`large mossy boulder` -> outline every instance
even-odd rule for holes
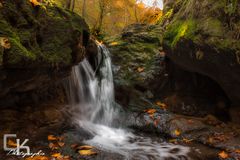
[[[7,38],[11,46],[9,49],[1,49],[1,65],[7,68],[37,68],[55,66],[70,66],[74,63],[79,62],[84,56],[84,44],[86,47],[89,35],[89,28],[83,19],[76,14],[55,6],[39,5],[35,6],[27,0],[22,0],[18,1],[12,0],[4,0],[0,9],[0,37]]]
[[[0,2],[0,106],[18,105],[28,101],[30,102],[35,101],[39,103],[45,98],[53,97],[54,96],[53,92],[57,91],[57,88],[62,88],[60,83],[62,80],[70,75],[72,66],[80,62],[85,56],[85,52],[89,39],[89,28],[85,21],[78,15],[74,13],[56,6],[51,4],[51,6],[40,3],[36,5],[32,4],[29,0],[4,0]],[[48,92],[49,88],[52,88],[50,93]]]
[[[167,53],[167,56],[178,65],[189,71],[198,73],[209,77],[220,85],[231,101],[233,105],[239,105],[240,101],[240,39],[240,1],[238,0],[194,0],[181,0],[175,1],[165,0],[164,15],[165,15],[160,24],[164,26],[164,37],[163,41],[164,49]]]
[[[153,96],[150,85],[155,85],[152,82],[162,69],[160,65],[161,57],[160,53],[161,47],[160,48],[161,40],[161,36],[162,30],[154,25],[134,24],[127,27],[122,31],[121,35],[107,39],[108,46],[110,50],[112,56],[114,75],[114,79],[116,90],[116,97],[118,102],[127,108],[130,105],[139,106],[138,102],[142,99]]]

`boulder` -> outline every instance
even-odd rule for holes
[[[236,0],[225,1],[209,0],[187,0],[171,1],[165,0],[164,18],[160,25],[164,26],[163,45],[164,49],[170,59],[176,64],[180,66],[185,70],[194,73],[198,73],[208,77],[219,84],[230,100],[233,106],[240,104],[240,58],[240,24],[239,20],[240,16],[240,3]]]
[[[89,37],[89,28],[85,21],[81,17],[74,13],[58,7],[54,5],[45,5],[43,4],[35,5],[27,1],[3,0],[5,1],[1,1],[0,12],[0,91],[0,104],[8,106],[20,101],[21,97],[27,97],[24,93],[28,93],[34,91],[36,95],[43,91],[35,91],[38,90],[46,90],[52,85],[57,83],[68,76],[71,72],[71,67],[81,61],[85,56],[85,49],[88,43]],[[31,98],[32,92],[28,95],[30,100]]]

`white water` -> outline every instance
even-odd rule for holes
[[[103,45],[99,43],[99,57],[103,57],[102,61],[98,59],[99,67],[98,71],[95,73],[88,61],[86,59],[77,66],[73,68],[70,84],[70,96],[72,104],[74,107],[73,121],[82,128],[93,135],[92,139],[85,140],[86,144],[92,145],[97,147],[101,150],[121,154],[125,159],[134,160],[159,160],[167,158],[182,159],[181,157],[185,155],[189,152],[189,148],[183,146],[157,142],[148,137],[142,137],[120,128],[114,128],[112,124],[114,120],[118,118],[118,109],[114,105],[114,93],[113,78],[111,66],[111,61],[108,49]],[[175,153],[169,153],[173,150],[179,150]]]

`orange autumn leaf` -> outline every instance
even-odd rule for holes
[[[157,100],[156,105],[163,109],[166,109],[167,107],[167,105],[166,104],[159,101],[158,102]]]
[[[225,151],[221,151],[218,155],[220,158],[224,159],[229,158],[228,152],[227,154]]]
[[[240,154],[240,149],[237,149],[233,152]]]
[[[138,67],[137,70],[139,73],[144,71],[144,67]]]
[[[80,150],[78,151],[80,155],[84,156],[88,156],[95,155],[98,153],[91,150]]]
[[[51,155],[51,156],[55,158],[59,158],[64,157],[60,154],[62,153],[55,153]]]
[[[52,150],[58,150],[59,149],[58,145],[57,145],[53,143],[49,143],[49,148]]]
[[[82,150],[88,150],[93,149],[93,147],[88,145],[85,145],[77,147],[77,149]]]
[[[59,139],[56,137],[57,136],[52,135],[48,135],[48,141],[54,141]]]
[[[154,114],[156,111],[156,109],[149,109],[144,111],[149,114]]]
[[[62,147],[66,144],[62,142],[58,142],[58,144],[61,148]]]
[[[8,146],[13,147],[17,147],[17,145],[13,140],[9,139],[7,143]]]
[[[42,3],[38,2],[38,0],[29,0],[30,2],[31,3],[35,6],[40,6],[41,4]]]
[[[51,159],[45,156],[35,156],[33,157],[29,157],[24,160],[49,160]]]
[[[181,135],[181,131],[179,130],[174,130],[174,134],[177,136],[180,136]]]

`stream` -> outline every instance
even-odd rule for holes
[[[112,69],[110,54],[107,48],[102,44],[98,44],[98,57],[103,57],[96,60],[97,66],[97,70],[94,70],[86,58],[78,65],[73,68],[70,81],[69,93],[69,97],[72,107],[72,114],[73,112],[72,120],[74,124],[92,136],[90,139],[85,139],[84,143],[94,146],[100,150],[121,155],[123,159],[132,160],[150,160],[155,159],[159,160],[164,159],[188,159],[187,156],[190,151],[189,147],[167,143],[160,139],[153,139],[149,137],[135,134],[121,124],[117,123],[117,120],[121,118],[119,113],[119,109],[115,103],[114,98],[114,89]]]

